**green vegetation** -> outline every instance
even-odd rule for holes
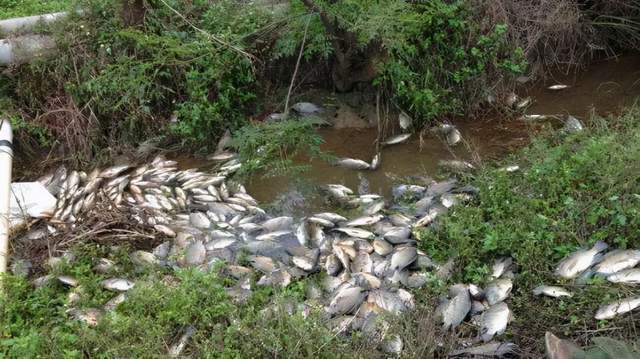
[[[594,279],[590,286],[580,287],[558,281],[553,275],[555,265],[566,255],[579,247],[587,247],[599,240],[605,241],[613,248],[640,248],[640,165],[637,160],[640,155],[640,109],[634,108],[618,119],[594,119],[592,128],[582,133],[571,135],[559,133],[538,138],[527,148],[504,160],[503,165],[518,164],[521,168],[520,172],[509,173],[493,167],[482,169],[470,181],[481,190],[476,202],[466,206],[459,206],[442,218],[437,230],[423,230],[419,236],[422,247],[438,259],[455,256],[460,266],[457,280],[479,283],[487,280],[492,259],[499,256],[513,256],[519,267],[513,303],[516,316],[512,332],[531,333],[532,338],[540,338],[546,329],[570,335],[583,328],[601,328],[626,327],[632,324],[632,319],[625,317],[607,322],[596,323],[592,316],[601,304],[637,293],[630,287],[611,284],[601,279]],[[534,298],[531,294],[532,287],[543,284],[567,284],[575,294],[571,299],[556,299]],[[625,329],[614,332],[624,337]]]
[[[219,274],[218,267],[207,273],[196,270],[164,271],[160,268],[148,268],[142,270],[132,264],[124,248],[114,252],[94,244],[75,248],[76,259],[55,269],[54,273],[71,275],[78,279],[82,290],[74,290],[82,295],[73,307],[82,309],[99,308],[118,294],[101,288],[99,282],[107,277],[92,272],[95,258],[102,256],[112,258],[121,268],[112,275],[136,280],[136,287],[130,291],[127,300],[114,311],[104,315],[98,326],[92,327],[71,318],[67,311],[71,306],[67,294],[73,290],[54,279],[46,285],[34,290],[24,277],[6,277],[4,282],[7,296],[0,296],[0,356],[8,358],[52,357],[77,357],[92,356],[108,358],[137,357],[165,357],[169,346],[177,340],[185,327],[193,326],[196,330],[185,352],[197,357],[259,357],[263,356],[306,357],[332,357],[346,354],[346,348],[354,346],[321,325],[319,309],[312,309],[308,319],[300,312],[291,316],[287,311],[287,304],[305,297],[305,282],[299,282],[283,291],[267,287],[255,289],[250,297],[242,304],[237,304],[227,294],[224,288],[234,285],[236,281]]]
[[[38,15],[49,13],[69,10],[72,0],[0,0],[0,19],[4,19],[16,17]]]

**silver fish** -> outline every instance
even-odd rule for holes
[[[201,264],[205,262],[206,256],[206,249],[202,241],[197,241],[192,243],[186,248],[185,253],[185,264],[189,266],[196,266]]]
[[[389,138],[382,143],[384,145],[393,145],[402,143],[406,141],[411,137],[411,133],[404,133],[406,134],[402,134],[394,136],[390,138]]]
[[[624,314],[633,310],[640,306],[640,297],[632,297],[621,300],[605,305],[601,306],[596,313],[595,319],[600,320],[610,319],[620,314]]]
[[[381,256],[385,256],[389,254],[393,251],[393,246],[386,241],[381,239],[375,239],[373,242],[373,247],[375,252]]]
[[[519,101],[515,104],[515,108],[518,110],[522,110],[529,106],[532,102],[532,98],[531,97],[527,97]]]
[[[385,232],[383,236],[387,241],[393,244],[398,244],[407,243],[408,239],[411,234],[411,229],[407,227],[393,227]]]
[[[511,317],[511,312],[506,303],[503,302],[493,305],[483,313],[481,318],[480,335],[481,339],[486,342],[490,341],[495,335],[499,335],[504,333],[507,327],[507,325]]]
[[[340,271],[342,270],[343,266],[340,259],[334,254],[330,254],[326,259],[325,264],[325,269],[327,273],[331,276],[337,276]]]
[[[192,326],[188,326],[183,333],[176,342],[169,347],[168,352],[168,356],[171,358],[176,358],[180,356],[187,344],[189,339],[195,334],[195,328]]]
[[[74,287],[78,286],[78,280],[70,276],[62,275],[63,276],[58,276],[57,279],[62,283],[66,285]]]
[[[389,336],[384,339],[380,345],[380,349],[387,354],[398,355],[402,352],[403,348],[403,342],[400,336],[394,334]]]
[[[365,215],[373,215],[379,212],[383,209],[384,209],[385,205],[384,201],[376,201],[378,202],[374,202],[368,206],[363,211]]]
[[[339,160],[335,163],[336,166],[343,167],[348,169],[357,170],[366,170],[370,168],[370,164],[362,160],[349,158],[344,158]]]
[[[195,227],[201,229],[207,229],[211,226],[211,222],[210,220],[205,213],[199,212],[195,212],[190,214],[190,223]]]
[[[103,315],[103,313],[101,310],[94,308],[81,309],[71,308],[65,312],[76,320],[83,322],[89,326],[97,326],[99,322]]]
[[[337,316],[352,313],[359,307],[366,297],[366,293],[364,289],[356,286],[357,287],[347,287],[339,291],[333,299],[327,308],[327,312],[333,316]]]
[[[298,102],[291,107],[291,109],[297,112],[302,115],[306,115],[315,113],[319,113],[324,112],[324,109],[312,103],[308,102]]]
[[[568,279],[574,278],[584,271],[591,267],[593,264],[598,262],[603,256],[599,253],[605,250],[608,246],[606,243],[599,241],[591,249],[585,250],[580,250],[573,253],[559,263],[556,269],[555,274],[560,277]]]
[[[353,272],[352,275],[352,280],[355,285],[363,288],[369,290],[381,288],[382,282],[380,279],[373,275],[369,273],[359,272]]]
[[[507,355],[513,354],[517,355],[520,351],[518,346],[516,344],[508,342],[490,342],[488,343],[479,345],[471,347],[461,349],[451,352],[449,355],[454,357],[459,356],[469,356],[474,357],[478,356],[483,357],[494,357],[501,358]]]
[[[371,162],[370,167],[369,169],[373,171],[378,169],[381,163],[381,153],[377,153],[373,158]]]
[[[451,299],[443,306],[442,311],[443,329],[446,330],[453,329],[460,325],[471,309],[471,299],[468,290],[459,290],[452,299]]]
[[[262,228],[267,232],[272,232],[284,230],[287,230],[291,228],[293,223],[293,217],[283,216],[282,217],[278,217],[270,219],[262,223]]]
[[[413,121],[411,117],[403,111],[401,111],[399,115],[399,124],[401,128],[401,129],[406,130],[413,125],[412,124]]]
[[[114,166],[106,169],[101,172],[98,176],[98,177],[105,178],[112,178],[117,176],[123,172],[132,167],[129,165],[117,165],[119,166]]]
[[[129,280],[121,278],[113,278],[105,280],[101,282],[102,287],[108,290],[125,292],[131,289],[135,286],[135,283]]]
[[[495,279],[500,278],[513,263],[513,259],[510,257],[504,257],[496,259],[492,267],[492,272],[491,277]]]
[[[347,221],[347,218],[338,214],[329,212],[325,212],[323,213],[316,214],[312,217],[321,218],[335,223]]]
[[[462,139],[462,137],[460,131],[456,128],[452,128],[448,133],[446,137],[447,144],[450,146],[453,146],[459,143]]]
[[[501,279],[497,279],[491,282],[486,286],[485,291],[485,296],[488,303],[492,306],[506,299],[509,295],[513,286],[512,280],[508,278],[503,278]]]
[[[354,227],[361,226],[367,226],[372,225],[378,222],[384,218],[384,216],[380,215],[372,215],[370,216],[365,216],[354,219],[346,223],[346,226]]]
[[[349,236],[357,238],[367,239],[371,239],[375,237],[374,233],[361,229],[357,228],[345,227],[339,227],[332,230],[337,231],[344,233]]]
[[[233,159],[237,157],[237,154],[229,151],[222,151],[224,152],[216,153],[206,158],[210,161],[217,161],[215,162],[227,161]]]
[[[323,227],[329,228],[334,227],[334,222],[331,221],[327,219],[313,216],[308,218],[308,222],[314,223],[319,225]]]
[[[567,117],[564,122],[564,131],[568,133],[576,133],[582,131],[584,128],[584,126],[580,120],[573,116],[569,115]]]
[[[103,310],[107,312],[110,312],[115,310],[119,304],[123,303],[128,297],[127,293],[125,292],[124,292],[119,294],[110,300],[103,306]]]
[[[265,273],[270,273],[274,271],[278,268],[276,261],[269,257],[263,256],[251,256],[248,258],[252,267],[256,269]]]
[[[604,255],[603,260],[595,266],[595,272],[599,274],[608,275],[618,272],[622,270],[634,267],[640,262],[640,250],[616,250],[618,251],[613,251]]]
[[[372,303],[383,309],[388,312],[397,315],[407,311],[410,309],[406,302],[398,293],[394,293],[388,290],[384,289],[376,289],[370,291],[367,298],[367,302]]]
[[[546,88],[553,91],[557,91],[566,89],[570,87],[570,86],[563,84],[556,84],[548,87]]]
[[[399,271],[405,268],[414,262],[417,258],[417,248],[410,246],[398,248],[391,256],[389,271]]]
[[[256,237],[256,240],[260,241],[264,241],[273,240],[279,237],[281,237],[292,233],[292,231],[290,230],[281,230],[279,231],[271,232],[260,235]]]
[[[438,163],[439,166],[448,169],[452,171],[457,171],[462,172],[472,170],[476,168],[472,164],[466,161],[458,160],[440,160]]]
[[[631,269],[626,269],[612,274],[607,277],[607,280],[614,283],[636,284],[640,284],[640,268],[629,268]]]
[[[317,262],[315,259],[304,256],[294,256],[292,259],[293,264],[297,267],[303,270],[308,272],[312,271],[315,267]]]
[[[307,224],[303,221],[297,226],[295,234],[299,244],[303,246],[306,246],[309,242],[310,236],[309,232],[307,228]]]
[[[563,288],[555,286],[541,285],[533,289],[533,295],[544,295],[556,298],[565,296],[568,297],[572,297],[572,293]]]

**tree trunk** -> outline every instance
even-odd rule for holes
[[[146,11],[144,0],[122,0],[122,6],[121,15],[124,25],[128,27],[139,27],[143,25]]]

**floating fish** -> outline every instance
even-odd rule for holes
[[[357,170],[366,170],[370,168],[370,164],[360,159],[344,158],[339,160],[335,163],[336,166],[343,167],[348,169]]]
[[[324,112],[324,109],[312,103],[308,102],[298,102],[291,107],[293,110],[302,115],[307,115],[311,114]]]
[[[566,89],[570,87],[570,86],[563,84],[556,84],[548,87],[546,88],[553,91],[557,91]]]
[[[411,133],[404,133],[406,134],[402,134],[394,136],[390,138],[389,138],[382,143],[384,145],[393,145],[402,143],[406,141],[411,137]]]

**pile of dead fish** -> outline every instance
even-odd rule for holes
[[[134,263],[172,267],[196,267],[206,270],[224,261],[224,273],[238,280],[237,285],[228,289],[229,296],[240,302],[248,298],[252,291],[250,278],[257,274],[259,285],[288,286],[293,280],[321,271],[328,273],[320,287],[307,295],[318,305],[323,306],[333,328],[342,333],[360,330],[381,340],[386,351],[399,352],[402,348],[402,339],[385,335],[388,325],[377,318],[384,313],[400,314],[415,306],[413,295],[406,289],[422,287],[427,282],[429,269],[439,276],[447,276],[453,264],[436,264],[416,246],[412,229],[429,225],[441,214],[457,203],[470,200],[477,190],[460,186],[453,180],[441,182],[425,181],[424,185],[400,185],[393,189],[394,198],[414,201],[411,207],[387,204],[382,196],[375,194],[356,195],[350,188],[336,184],[326,185],[323,190],[335,202],[356,212],[354,218],[347,218],[336,213],[326,212],[295,220],[289,216],[270,217],[246,191],[242,185],[230,181],[226,178],[241,166],[232,153],[219,153],[211,159],[222,162],[213,173],[192,170],[179,170],[176,162],[160,157],[142,166],[121,165],[88,174],[61,169],[41,180],[58,198],[58,206],[48,223],[49,231],[54,232],[73,225],[84,216],[95,216],[94,207],[99,200],[130,214],[131,218],[164,234],[169,239],[150,252],[138,251],[131,254]],[[135,283],[124,278],[111,278],[102,283],[106,289],[121,292],[101,309],[89,310],[69,310],[72,315],[90,324],[95,324],[99,313],[111,310],[126,298],[126,291],[134,287]],[[115,264],[104,258],[99,260],[94,270],[107,274]],[[69,276],[58,276],[58,280],[74,289],[69,296],[76,296],[77,281]],[[53,278],[46,276],[35,281],[40,284]]]
[[[499,258],[494,264],[490,282],[486,286],[484,290],[475,284],[457,284],[450,287],[449,292],[449,297],[442,298],[436,310],[436,315],[442,319],[444,330],[452,330],[459,326],[469,316],[471,322],[480,328],[476,342],[482,341],[488,343],[461,349],[451,355],[477,355],[493,353],[504,351],[511,352],[516,348],[514,344],[506,343],[488,342],[492,340],[494,336],[503,334],[506,330],[508,324],[512,317],[512,313],[505,301],[509,296],[513,287],[513,281],[515,266],[511,258]]]
[[[640,261],[640,250],[628,249],[623,250],[618,249],[603,253],[609,248],[605,242],[597,242],[592,248],[579,250],[569,255],[558,264],[555,274],[565,280],[575,280],[577,284],[585,284],[591,278],[595,276],[606,278],[609,282],[633,285],[640,284],[640,268],[636,267]],[[597,320],[611,319],[620,314],[626,313],[640,307],[640,295],[623,299],[601,306],[594,315]],[[552,297],[573,297],[572,293],[562,287],[556,286],[541,285],[532,291],[537,295],[546,295]]]

